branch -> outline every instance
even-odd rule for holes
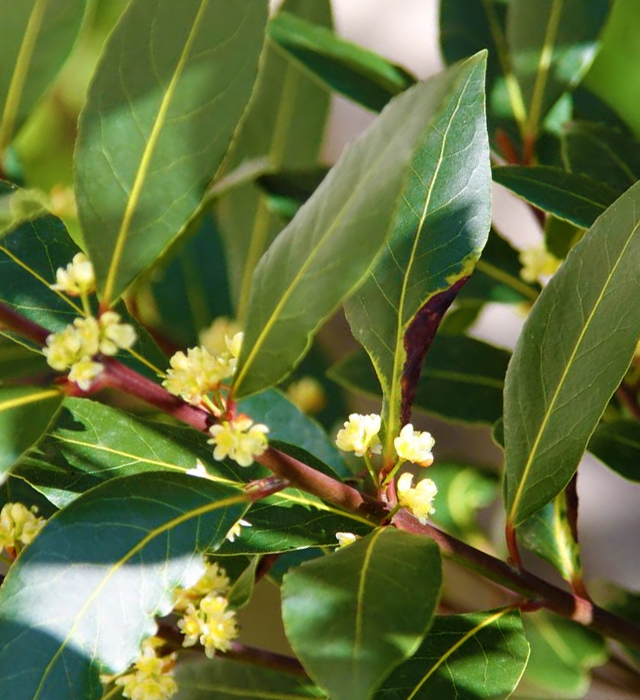
[[[0,327],[17,333],[23,337],[40,345],[45,346],[47,336],[51,333],[46,329],[16,312],[11,307],[0,301]]]

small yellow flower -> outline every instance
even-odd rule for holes
[[[164,380],[163,385],[170,393],[182,397],[185,401],[195,404],[199,404],[205,395],[217,388],[224,379],[232,375],[235,368],[235,360],[227,355],[222,357],[214,357],[204,347],[189,348],[186,355],[182,350],[174,354],[170,361],[171,368],[167,373],[167,379]]]
[[[546,250],[546,246],[540,246],[531,248],[521,251],[519,257],[520,261],[523,266],[520,272],[520,276],[525,282],[532,283],[539,281],[542,278],[551,276],[557,271],[562,262]]]
[[[210,595],[201,600],[200,609],[204,614],[203,633],[200,640],[205,649],[205,654],[212,659],[216,651],[227,651],[231,646],[230,642],[236,638],[239,633],[235,617],[235,612],[227,610],[228,600],[221,596]]]
[[[231,542],[234,542],[236,538],[240,536],[242,529],[248,527],[252,527],[251,523],[243,519],[241,519],[235,523],[226,535],[226,539]]]
[[[131,672],[116,679],[115,684],[122,687],[122,695],[133,700],[167,700],[177,692],[177,686],[172,676],[172,670],[175,664],[176,655],[172,654],[162,657],[157,656],[157,648],[162,645],[162,640],[152,637],[142,645],[141,654],[134,664]]]
[[[90,357],[98,353],[100,342],[100,327],[95,318],[77,318],[62,331],[48,336],[46,340],[46,346],[43,350],[49,365],[57,371],[66,371],[75,363],[86,357]]]
[[[36,516],[37,510],[35,506],[30,510],[20,503],[6,503],[0,512],[0,548],[15,548],[20,545],[27,545],[32,542],[45,524],[45,519]]]
[[[225,335],[225,344],[227,349],[233,358],[237,360],[240,355],[241,350],[244,337],[244,332],[237,332],[231,337]],[[235,364],[234,367],[235,370]]]
[[[136,332],[132,325],[126,323],[122,323],[120,315],[113,311],[107,311],[100,316],[99,321],[100,334],[99,351],[103,354],[109,356],[113,356],[117,354],[120,349],[129,349],[136,343]]]
[[[69,380],[76,383],[81,390],[88,391],[96,380],[104,371],[104,367],[101,363],[93,361],[90,357],[84,357],[79,361],[74,363],[72,366],[68,376]]]
[[[397,482],[397,486],[398,502],[403,506],[409,509],[413,514],[422,524],[426,523],[428,517],[435,512],[432,503],[437,493],[437,488],[435,484],[431,479],[425,478],[420,480],[415,487],[412,487],[413,477],[412,473],[406,472],[401,475]]]
[[[240,333],[240,325],[235,321],[226,317],[217,317],[209,327],[200,333],[200,343],[211,355],[216,356],[223,355],[226,351],[231,352],[234,357],[238,356],[239,352],[234,354],[228,344],[234,342]],[[240,345],[242,341],[242,337],[240,337]]]
[[[73,258],[72,262],[67,265],[66,268],[58,268],[56,275],[56,283],[51,285],[51,289],[63,292],[70,296],[77,297],[90,294],[95,291],[96,285],[95,275],[93,265],[89,259],[82,253],[77,253]]]
[[[347,532],[336,532],[336,538],[338,541],[338,548],[342,548],[355,543],[358,538],[355,534]]]
[[[311,377],[306,376],[291,384],[286,391],[287,398],[304,413],[310,415],[317,413],[323,409],[326,403],[326,395],[322,386],[318,381]]]
[[[378,434],[381,426],[381,420],[380,416],[375,414],[363,415],[354,413],[349,416],[349,420],[344,423],[344,427],[339,431],[336,437],[336,444],[340,450],[354,452],[356,456],[363,457],[368,451],[378,455],[381,451],[381,445]]]
[[[187,589],[177,589],[175,596],[174,610],[182,611],[193,605],[198,604],[203,597],[211,593],[223,594],[227,592],[230,585],[230,581],[224,569],[218,566],[216,562],[206,563],[206,568],[205,572],[195,585]]]
[[[429,432],[423,431],[415,431],[412,424],[407,424],[402,429],[399,436],[394,439],[394,446],[399,457],[403,459],[424,467],[430,466],[433,462],[433,455],[431,451],[436,442]]]
[[[191,647],[198,643],[200,637],[203,633],[203,622],[199,613],[193,605],[189,605],[181,620],[179,620],[177,624],[184,637],[182,647]]]
[[[266,425],[255,423],[246,416],[241,416],[231,421],[225,421],[220,424],[214,425],[209,429],[212,438],[209,443],[215,445],[213,454],[214,458],[219,461],[228,457],[237,462],[240,466],[247,467],[253,464],[255,458],[263,454],[268,446],[267,434],[269,430]]]

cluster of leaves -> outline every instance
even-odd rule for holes
[[[118,387],[145,401],[169,362],[166,354],[193,344],[216,316],[234,316],[246,334],[230,393],[241,411],[270,427],[271,460],[287,454],[338,485],[372,486],[337,451],[329,437],[346,405],[339,386],[381,400],[383,463],[392,459],[394,440],[414,409],[465,425],[491,426],[504,451],[503,493],[510,555],[518,565],[516,539],[554,567],[588,608],[576,534],[575,473],[587,448],[625,478],[640,481],[640,375],[635,351],[640,333],[640,241],[638,230],[640,147],[619,117],[579,84],[592,61],[608,12],[609,0],[441,0],[441,47],[449,67],[423,83],[385,59],[339,38],[333,31],[330,0],[289,0],[270,18],[267,0],[136,0],[98,3],[89,14],[85,0],[25,0],[0,6],[0,463],[2,501],[37,505],[49,521],[35,541],[17,557],[0,588],[0,687],[15,700],[116,697],[117,689],[105,691],[99,676],[124,673],[173,604],[172,591],[193,585],[202,572],[201,554],[223,562],[235,582],[232,605],[244,606],[269,560],[271,580],[280,587],[284,628],[297,661],[266,654],[210,659],[194,654],[177,664],[178,699],[273,697],[399,700],[430,698],[582,697],[589,684],[589,670],[606,662],[610,653],[602,636],[491,586],[471,611],[456,599],[456,574],[443,580],[440,548],[426,533],[408,532],[295,487],[260,494],[270,470],[214,460],[205,434],[161,412],[117,394],[84,395],[52,372],[40,351],[47,334],[63,329],[81,310],[51,286],[57,271],[83,249],[94,263],[101,309],[114,308],[137,328],[139,342],[120,362],[140,382]],[[478,512],[498,498],[498,476],[475,464],[437,464],[431,473],[439,486],[434,523],[466,545],[495,548],[478,522]],[[543,223],[546,248],[564,263],[546,286],[522,281],[518,252],[491,225],[491,180],[502,184],[530,203]],[[329,170],[318,161],[332,91],[380,114]],[[472,323],[489,302],[516,305],[529,314],[514,354],[468,336]],[[361,349],[330,367],[315,335],[341,307]],[[329,399],[318,424],[280,393],[294,377],[311,374],[322,384]],[[634,596],[618,594],[611,608],[631,620],[639,618]],[[352,532],[360,539],[334,553],[336,532]],[[224,535],[245,515],[252,526],[230,542]],[[202,463],[206,478],[190,473]],[[47,168],[37,154],[46,145]]]

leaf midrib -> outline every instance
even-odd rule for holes
[[[88,598],[76,616],[70,630],[45,668],[40,682],[35,691],[32,700],[38,700],[43,689],[45,683],[54,666],[69,643],[81,619],[98,597],[104,588],[114,575],[134,556],[145,548],[153,539],[191,519],[213,512],[220,509],[248,502],[248,497],[243,494],[204,505],[188,511],[177,517],[152,530],[114,564]]]
[[[543,420],[540,426],[525,465],[508,517],[508,523],[513,525],[524,491],[525,485],[534,461],[537,455],[537,451],[554,409],[574,361],[595,314],[604,298],[614,276],[634,236],[640,227],[640,222],[636,222],[606,280],[587,318],[564,368],[550,401],[547,405]]]
[[[0,401],[0,413],[8,411],[33,403],[44,401],[50,398],[58,397],[62,398],[62,394],[60,390],[56,389],[49,389],[4,401]]]

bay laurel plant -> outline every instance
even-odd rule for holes
[[[4,573],[0,590],[0,697],[15,700],[278,698],[481,700],[584,697],[590,683],[640,696],[638,594],[585,581],[578,542],[577,469],[587,449],[627,480],[640,481],[640,235],[640,146],[620,116],[580,83],[593,60],[610,9],[608,0],[441,0],[440,26],[445,69],[426,80],[335,34],[329,0],[288,0],[272,15],[267,0],[25,0],[0,3],[0,535]],[[494,180],[522,198],[540,223],[542,245],[520,252],[492,225],[491,189]],[[461,441],[470,428],[490,430],[504,457],[501,470],[468,458],[454,463],[440,458],[438,428],[423,423],[425,413],[456,424]],[[319,157],[334,92],[371,111],[372,123],[328,169]],[[288,649],[247,644],[241,623],[256,613],[255,584],[265,579],[278,588]],[[514,353],[472,337],[473,325],[487,303],[509,305],[526,320]],[[504,528],[488,528],[480,512],[502,503]],[[346,318],[356,349],[344,355],[344,336],[339,318]],[[529,571],[537,556],[551,566],[545,579]]]

